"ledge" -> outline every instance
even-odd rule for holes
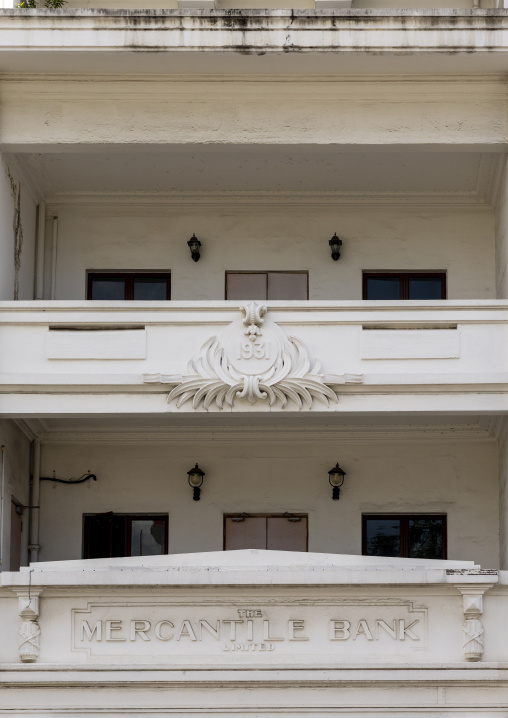
[[[0,575],[1,587],[17,589],[30,586],[66,587],[73,586],[198,586],[251,585],[255,586],[298,585],[306,586],[321,585],[376,585],[497,584],[498,572],[494,570],[483,570],[473,562],[459,561],[372,557],[352,555],[309,553],[249,549],[244,550],[127,558],[78,560],[36,563],[16,573],[6,572]]]
[[[0,50],[15,49],[19,51],[80,49],[88,51],[109,49],[140,50],[147,48],[163,51],[209,51],[254,53],[343,52],[375,50],[382,53],[403,50],[406,55],[415,52],[505,52],[508,48],[508,10],[492,10],[327,9],[311,10],[210,10],[206,9],[150,10],[124,9],[24,10],[0,9]],[[101,30],[103,34],[91,43],[88,30]],[[30,35],[39,31],[40,35],[31,42]]]

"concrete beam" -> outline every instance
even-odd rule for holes
[[[504,81],[488,78],[424,78],[405,80],[365,78],[361,81],[336,78],[246,78],[226,80],[222,77],[206,78],[99,78],[84,77],[62,78],[52,79],[6,79],[1,83],[2,115],[0,142],[8,151],[73,151],[122,147],[158,148],[163,146],[192,144],[249,145],[310,145],[368,149],[373,147],[464,148],[499,151],[508,145],[507,87]]]

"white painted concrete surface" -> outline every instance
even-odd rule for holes
[[[223,207],[193,206],[186,208],[147,209],[137,206],[134,198],[132,207],[55,207],[51,214],[59,217],[56,299],[69,300],[86,298],[86,270],[170,270],[172,274],[172,300],[224,300],[225,270],[307,270],[309,274],[309,298],[313,300],[358,300],[362,298],[362,270],[439,270],[447,272],[448,299],[486,299],[495,297],[494,216],[484,209],[450,208],[357,207],[287,206],[250,208],[241,205]],[[328,241],[335,231],[343,240],[342,255],[338,263],[331,260]],[[191,261],[187,240],[195,232],[202,243],[201,260],[197,263]],[[48,245],[45,286],[49,285],[50,249]],[[46,236],[51,236],[51,221],[47,223]]]
[[[454,560],[472,560],[486,568],[498,567],[498,487],[497,448],[494,442],[398,442],[396,438],[370,444],[368,436],[349,445],[347,440],[312,440],[277,438],[279,432],[274,427],[271,440],[259,438],[259,442],[220,440],[220,434],[202,434],[193,443],[181,438],[154,443],[140,437],[119,445],[104,443],[99,440],[42,444],[42,476],[73,477],[89,471],[97,474],[97,481],[75,486],[41,482],[40,544],[42,561],[77,559],[81,557],[83,513],[163,512],[169,515],[169,553],[185,553],[223,549],[223,513],[309,513],[309,550],[313,552],[361,554],[361,513],[406,512],[445,512],[448,516],[448,557]],[[327,471],[338,461],[348,473],[339,502],[332,501]],[[193,502],[186,473],[197,461],[206,473],[200,502]]]

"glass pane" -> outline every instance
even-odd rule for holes
[[[235,300],[258,299],[260,300],[267,299],[267,273],[237,273],[229,272],[226,276],[226,298]]]
[[[124,516],[113,515],[112,524],[112,540],[111,557],[126,557],[126,520]]]
[[[165,277],[139,277],[134,279],[134,287],[133,300],[166,300],[167,296],[167,281]]]
[[[307,273],[287,273],[282,272],[278,273],[268,273],[268,294],[267,298],[271,300],[307,300]]]
[[[366,299],[371,300],[399,300],[401,297],[401,282],[399,277],[367,277],[366,284]]]
[[[96,300],[125,300],[125,279],[122,277],[112,278],[114,277],[105,277],[103,278],[93,278],[91,284],[91,299]]]
[[[375,556],[400,557],[400,519],[395,519],[376,518],[366,520],[366,551],[367,555]]]
[[[112,523],[113,513],[106,513],[85,517],[85,539],[86,543],[85,550],[85,558],[108,558],[111,554],[111,539]]]
[[[145,519],[132,519],[131,524],[131,556],[160,555],[165,552],[165,521],[162,519],[151,520]]]
[[[416,300],[423,300],[442,299],[442,280],[438,277],[409,277],[409,299]]]
[[[414,519],[409,519],[408,535],[409,551],[409,557],[416,558],[443,559],[443,518],[416,518]]]

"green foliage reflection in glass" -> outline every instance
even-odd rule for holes
[[[372,556],[397,557],[406,557],[424,559],[442,559],[444,555],[444,518],[428,516],[403,516],[399,517],[391,516],[369,517],[365,519],[366,554]]]
[[[441,518],[434,519],[426,518],[424,519],[410,519],[408,529],[408,541],[409,557],[414,558],[442,558],[443,550],[443,523]]]
[[[62,8],[66,3],[67,5],[67,0],[44,0],[44,5],[39,5],[36,0],[23,0],[22,2],[16,5],[16,8],[27,9],[38,9],[39,7],[43,7],[47,9],[57,9]]]
[[[373,556],[397,557],[400,556],[400,520],[396,519],[369,519],[367,522],[367,554]]]

